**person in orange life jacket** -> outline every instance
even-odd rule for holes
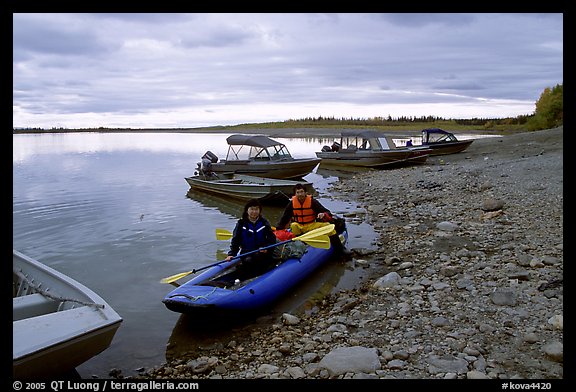
[[[297,236],[329,224],[332,219],[330,211],[326,208],[317,200],[307,193],[304,185],[299,183],[294,186],[294,195],[286,207],[282,216],[276,226],[279,229],[284,229],[289,225],[293,234]],[[328,234],[332,246],[336,252],[350,259],[351,253],[343,245],[339,238],[338,234],[334,230]]]
[[[234,257],[240,253],[245,253],[277,243],[276,237],[268,220],[262,216],[262,206],[259,201],[255,199],[251,199],[245,204],[242,216],[238,221],[234,229],[229,251],[226,260],[229,261]],[[276,263],[273,257],[273,249],[266,249],[259,252],[243,257],[237,266],[241,280],[260,275],[270,268]]]

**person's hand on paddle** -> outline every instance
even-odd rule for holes
[[[229,262],[235,257],[230,255],[226,257],[224,261]],[[262,253],[266,253],[269,251],[266,249],[260,249],[259,252]]]
[[[330,224],[325,226],[317,228],[299,236],[291,238],[287,240],[278,242],[272,245],[236,256],[237,257],[243,257],[264,250],[273,248],[292,241],[300,241],[316,248],[326,249],[330,249],[330,240],[327,234],[334,230],[334,224]],[[162,283],[172,283],[187,276],[229,261],[234,257],[229,255],[226,259],[197,269],[180,273],[164,278],[159,281]]]

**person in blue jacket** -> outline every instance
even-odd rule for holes
[[[229,251],[226,260],[229,261],[239,254],[245,253],[272,245],[276,243],[277,239],[268,220],[262,216],[262,204],[256,199],[251,199],[245,204],[242,216],[238,221],[234,229]],[[275,261],[273,256],[274,252],[274,248],[265,249],[247,256],[243,257],[237,266],[241,280],[262,274],[274,265]]]

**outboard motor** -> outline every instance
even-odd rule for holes
[[[331,146],[331,150],[335,152],[338,152],[339,151],[341,147],[340,143],[336,142],[334,142]]]
[[[325,145],[325,146],[322,147],[321,151],[324,152],[331,152],[332,150],[330,146]]]
[[[216,163],[218,162],[218,158],[215,154],[210,151],[207,151],[201,158],[202,160],[206,160],[205,159],[210,161],[210,163]]]
[[[210,151],[207,151],[202,157],[200,162],[198,164],[197,170],[199,175],[203,175],[209,177],[217,177],[217,174],[212,171],[212,164],[218,162],[218,157]]]

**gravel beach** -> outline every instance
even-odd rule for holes
[[[527,379],[563,379],[563,127],[555,129],[476,140],[466,151],[458,154],[430,157],[425,165],[365,172],[336,182],[331,190],[333,197],[356,201],[359,212],[351,212],[344,218],[367,220],[375,229],[380,237],[374,249],[355,249],[355,259],[346,262],[350,267],[364,269],[368,277],[356,288],[331,294],[320,303],[315,311],[303,314],[285,314],[272,323],[255,326],[249,332],[144,371],[134,378],[145,379]]]

